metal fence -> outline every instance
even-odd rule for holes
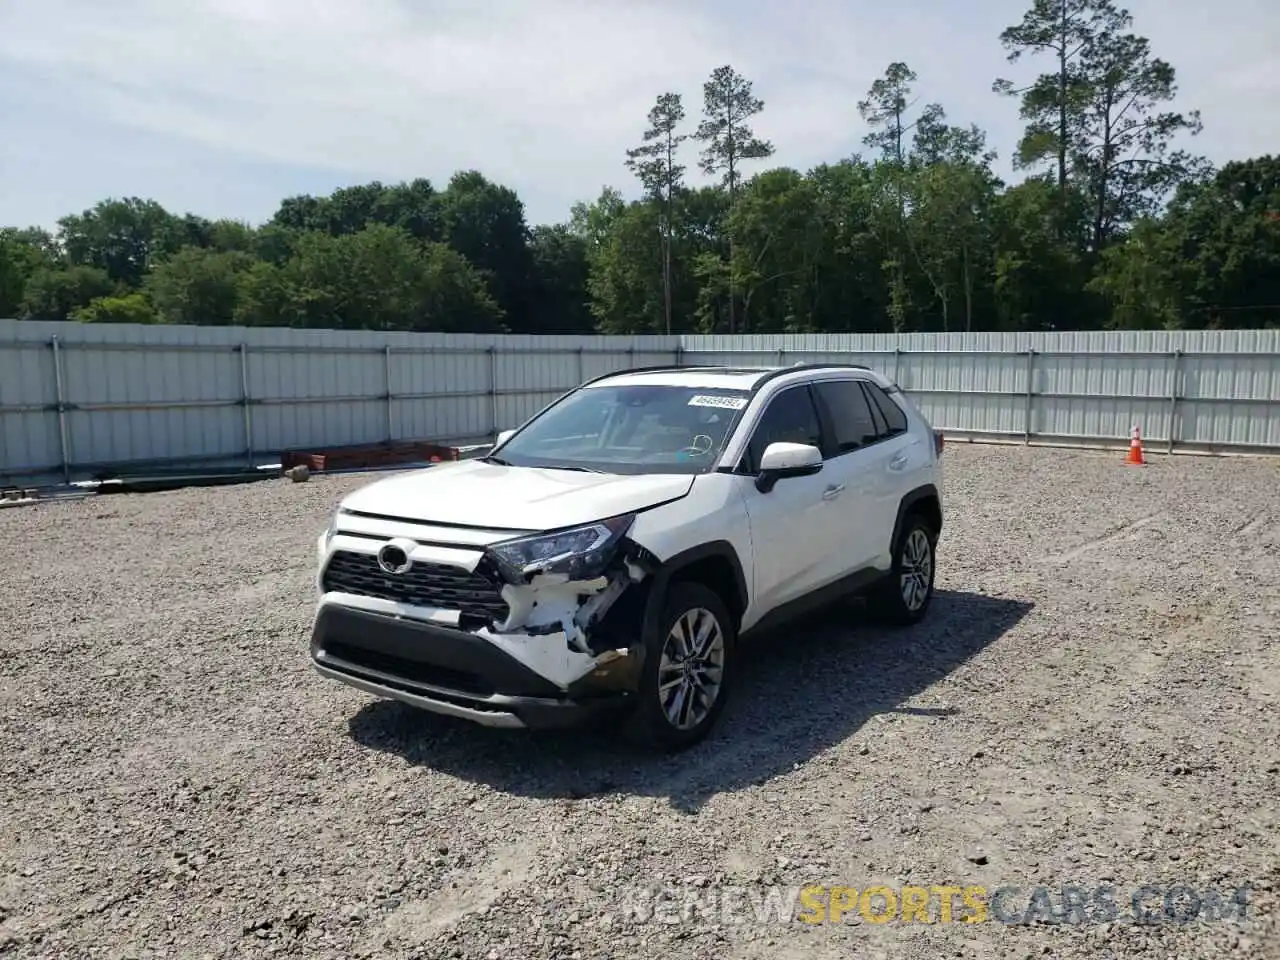
[[[270,462],[282,449],[352,444],[409,438],[475,443],[518,423],[585,379],[627,367],[659,364],[767,366],[819,361],[864,362],[895,378],[937,427],[951,435],[1022,442],[1123,443],[1135,423],[1155,449],[1172,452],[1231,450],[1280,453],[1280,331],[1234,331],[745,336],[549,337],[48,323],[0,320],[0,482],[80,479],[104,468]]]

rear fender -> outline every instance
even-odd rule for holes
[[[896,549],[906,517],[917,507],[932,500],[937,510],[935,537],[940,536],[942,524],[941,498],[936,485],[930,483],[921,485],[905,494],[899,504],[891,541],[892,548]]]

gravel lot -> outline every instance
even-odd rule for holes
[[[316,537],[333,503],[367,476],[90,499],[0,511],[0,954],[22,957],[207,957],[638,958],[1280,957],[1280,460],[1153,457],[1146,469],[1124,467],[1123,454],[954,445],[947,449],[947,510],[936,605],[925,625],[897,634],[863,624],[852,605],[751,648],[719,737],[678,758],[654,758],[594,734],[532,735],[475,728],[374,700],[314,675],[306,659]],[[854,910],[839,925],[752,920],[751,897],[810,884],[1020,887],[1004,911],[1026,912],[1033,888],[1116,886],[1119,915],[1113,923],[871,923]],[[1252,886],[1247,921],[1131,923],[1130,895],[1145,884],[1222,891]],[[642,884],[683,890],[704,909],[684,918],[671,909],[650,920],[623,896]],[[733,888],[747,898],[734,914],[710,910]],[[1160,911],[1161,891],[1143,903]]]

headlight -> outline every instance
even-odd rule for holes
[[[490,546],[486,552],[508,580],[518,583],[533,575],[542,573],[565,574],[571,580],[587,580],[600,576],[621,539],[633,522],[635,515],[623,515],[580,527],[507,541]]]

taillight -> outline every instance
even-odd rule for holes
[[[941,431],[934,430],[935,445],[935,449],[937,456],[941,457],[945,446],[945,438]]]

